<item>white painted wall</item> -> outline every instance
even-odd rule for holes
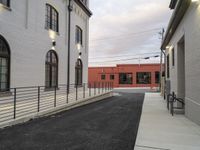
[[[185,15],[183,19],[172,38],[169,44],[171,46],[175,48],[175,57],[176,55],[175,63],[175,67],[172,67],[171,62],[172,64],[171,57],[170,58],[170,73],[171,87],[171,91],[173,91],[177,92],[177,69],[178,71],[177,64],[177,44],[184,35],[185,39],[185,90],[186,112],[186,116],[195,122],[199,124],[200,124],[200,70],[200,6],[196,3],[191,3],[191,4]],[[166,53],[171,55],[171,49],[168,49]]]
[[[11,81],[10,87],[28,86],[32,86],[45,85],[45,58],[47,53],[52,47],[52,40],[50,39],[48,31],[45,28],[45,7],[46,3],[48,3],[55,7],[59,13],[59,33],[56,38],[56,51],[58,55],[59,61],[59,84],[67,84],[67,71],[68,29],[68,0],[65,1],[61,0],[11,0],[11,11],[3,7],[0,7],[0,33],[8,42],[10,47],[11,53]],[[75,29],[74,25],[79,25],[82,29],[85,36],[83,37],[84,45],[82,49],[83,54],[82,59],[84,67],[84,82],[87,82],[88,55],[88,22],[89,18],[81,9],[78,5],[74,4],[72,15],[71,44],[71,71],[70,75],[71,79],[71,83],[74,83],[75,69],[75,61],[78,57],[77,49],[76,51],[75,46]],[[76,10],[79,10],[79,13],[76,13]]]

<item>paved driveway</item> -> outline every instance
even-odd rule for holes
[[[134,145],[138,128],[144,96],[144,94],[130,93],[118,93],[113,97],[91,104],[71,110],[52,116],[38,119],[28,122],[24,124],[0,130],[0,150],[133,150]]]

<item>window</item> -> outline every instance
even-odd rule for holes
[[[46,68],[45,66],[46,70],[45,68],[46,72],[46,79],[45,77],[46,81],[45,82],[46,88],[50,88],[57,87],[58,85],[58,60],[56,52],[52,50],[51,50],[47,53],[46,58]]]
[[[172,52],[172,66],[176,65],[175,64],[175,52],[173,47]]]
[[[10,7],[10,0],[0,0],[0,3],[4,5],[5,6]]]
[[[167,78],[171,77],[170,76],[170,67],[169,64],[170,66],[169,61],[169,53],[167,56]]]
[[[115,76],[114,75],[110,75],[110,80],[114,80],[115,78]]]
[[[101,80],[105,80],[106,79],[106,75],[104,74],[102,75],[101,76]]]
[[[76,26],[76,34],[75,39],[76,37],[75,41],[76,39],[76,44],[81,44],[82,46],[82,29],[80,27]]]
[[[59,15],[56,9],[52,6],[48,4],[46,4],[46,12],[45,27],[46,29],[50,29],[56,32],[59,32]]]
[[[137,75],[137,84],[151,84],[151,73],[149,72],[138,72]]]
[[[120,73],[119,76],[119,84],[132,84],[132,73]]]
[[[9,83],[10,71],[10,52],[9,47],[6,41],[3,37],[0,36],[0,92],[4,92],[9,90],[9,85],[10,87]]]
[[[82,85],[82,75],[83,67],[82,62],[79,58],[76,63],[75,72],[75,84],[78,85]]]
[[[158,84],[160,83],[160,72],[158,71],[156,72],[155,73],[155,83]]]

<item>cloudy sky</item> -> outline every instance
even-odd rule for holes
[[[159,49],[161,41],[159,33],[162,29],[167,27],[172,11],[168,8],[170,0],[90,0],[90,8],[94,14],[90,20],[90,43],[89,66],[111,66],[116,64],[129,63],[148,63],[152,62],[154,63],[159,62],[159,58],[153,56],[159,55],[160,50]],[[151,57],[151,59],[145,60],[144,57]]]

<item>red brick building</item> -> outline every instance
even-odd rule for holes
[[[160,64],[121,64],[114,67],[89,67],[89,71],[88,80],[90,83],[95,82],[113,82],[113,86],[116,87],[157,87],[159,86],[160,74]]]

